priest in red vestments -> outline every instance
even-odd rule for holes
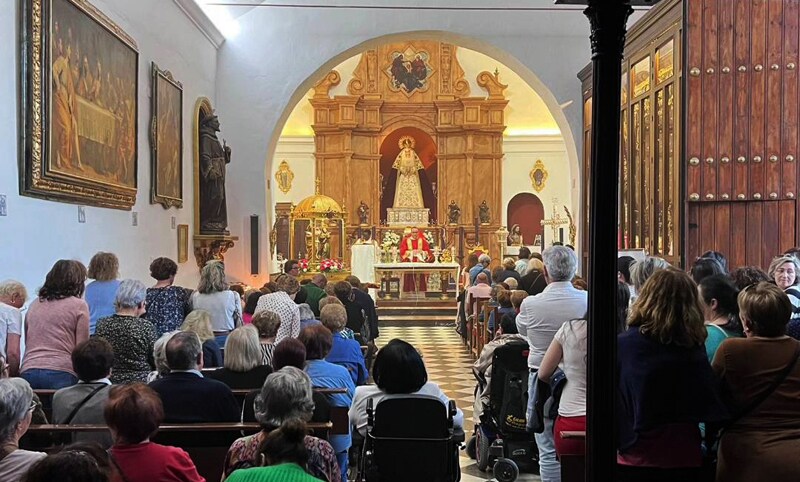
[[[432,262],[433,258],[429,243],[421,233],[418,228],[414,227],[409,235],[406,235],[400,243],[400,253],[402,262]],[[409,274],[404,275],[404,292],[418,292],[423,293],[427,290],[426,283],[425,274]]]

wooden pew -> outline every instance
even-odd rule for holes
[[[194,462],[199,474],[209,481],[217,481],[221,479],[223,468],[224,458],[230,446],[237,438],[259,432],[261,428],[258,423],[199,423],[195,424],[162,424],[159,428],[159,432],[152,440],[157,443],[178,446],[187,452]],[[102,432],[108,430],[107,426],[102,424],[82,425],[30,425],[28,432],[36,434],[72,434],[78,432]],[[332,428],[332,423],[312,423],[306,424],[318,438],[327,438]],[[40,450],[53,451],[55,447],[41,447]],[[180,444],[170,443],[176,440],[180,440]]]
[[[52,389],[34,389],[34,393],[39,397],[43,404],[43,409],[48,421],[52,421],[52,404],[51,402],[53,394],[58,390]],[[346,393],[346,388],[313,388],[313,391],[324,395],[328,395]],[[243,404],[247,394],[255,389],[232,389],[233,394],[240,406]]]
[[[561,475],[562,482],[585,482],[585,455],[564,455],[560,457]],[[581,439],[585,444],[586,431],[561,431],[560,436],[565,439]]]

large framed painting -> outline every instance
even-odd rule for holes
[[[21,83],[24,103],[20,113],[25,136],[20,151],[20,193],[24,195],[74,203],[130,210],[135,201],[137,189],[138,50],[135,41],[94,6],[84,0],[22,0],[23,38],[20,59]]]
[[[182,84],[174,79],[170,72],[162,70],[153,61],[152,66],[152,115],[150,136],[151,140],[151,170],[152,174],[151,195],[151,203],[161,203],[165,209],[173,206],[182,207],[183,191],[182,180],[183,176],[182,161],[183,146],[182,129],[182,111],[183,99]]]

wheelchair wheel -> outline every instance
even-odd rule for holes
[[[491,442],[481,429],[478,429],[476,435],[476,464],[479,470],[484,471],[489,467],[489,449]]]
[[[514,461],[506,458],[498,458],[493,469],[493,474],[498,482],[513,482],[519,477],[519,471],[518,467]]]
[[[476,459],[476,457],[477,435],[476,437],[475,435],[471,437],[467,443],[466,448],[466,454],[472,459]]]

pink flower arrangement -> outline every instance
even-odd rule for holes
[[[335,272],[342,271],[344,266],[340,260],[336,259],[323,259],[320,263],[320,272]]]
[[[309,263],[308,259],[304,258],[298,261],[298,262],[300,269],[300,271],[304,272],[308,272],[309,268]]]

